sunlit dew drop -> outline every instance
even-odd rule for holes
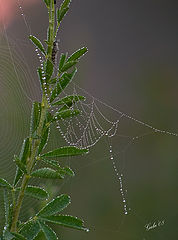
[[[122,180],[123,174],[120,174],[118,170],[117,169],[116,164],[114,160],[114,158],[112,154],[112,145],[110,145],[110,151],[109,149],[110,154],[110,158],[112,162],[113,166],[115,172],[119,182],[120,188],[119,188],[121,196],[122,196],[122,201],[124,205],[123,204],[124,214],[127,215],[128,213],[127,206],[124,192],[127,193],[126,192],[126,189],[125,192],[123,186],[123,182]]]

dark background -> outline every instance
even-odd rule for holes
[[[59,34],[61,50],[71,53],[81,46],[87,46],[89,51],[80,64],[78,77],[75,81],[97,98],[130,115],[157,128],[174,132],[178,132],[178,109],[177,105],[178,93],[178,72],[177,68],[178,60],[177,1],[170,0],[150,1],[127,1],[113,0],[109,1],[93,0],[73,0],[70,11],[63,23]],[[56,191],[68,193],[72,198],[72,204],[66,213],[82,217],[91,231],[87,234],[58,227],[60,239],[82,239],[140,240],[165,240],[169,239],[176,240],[178,236],[177,226],[178,222],[178,182],[178,150],[177,146],[178,138],[167,134],[152,134],[142,138],[135,144],[126,149],[122,155],[117,154],[120,144],[120,139],[117,135],[113,141],[117,164],[121,164],[128,193],[128,204],[131,209],[129,216],[124,216],[119,189],[119,184],[114,173],[107,149],[106,139],[104,139],[94,147],[86,158],[72,161],[71,165],[76,170],[76,177],[68,181],[62,186],[56,187]],[[40,90],[36,73],[36,68],[39,64],[33,48],[26,37],[28,33],[17,4],[16,17],[6,30],[8,38],[19,79],[17,79],[4,31],[1,35],[0,56],[0,164],[0,175],[10,180],[13,175],[12,158],[14,154],[18,154],[23,139],[28,133],[28,128],[31,103],[26,96],[27,95],[33,100],[40,100]],[[24,12],[32,33],[42,39],[46,39],[47,13],[42,0],[30,8],[24,8]],[[122,134],[132,136],[133,133],[139,136],[151,130],[132,121],[127,121],[126,125],[121,125],[119,129]],[[149,231],[145,230],[145,224],[157,222],[165,220],[164,225]],[[59,135],[55,134],[57,139],[50,144],[54,145],[58,143]],[[29,211],[26,205],[24,214]]]

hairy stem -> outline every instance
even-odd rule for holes
[[[41,115],[39,124],[37,130],[37,136],[39,136],[39,139],[36,139],[33,141],[31,155],[28,160],[27,167],[27,173],[29,174],[24,174],[21,185],[20,190],[15,207],[12,222],[11,229],[12,233],[17,231],[17,224],[19,217],[20,212],[23,201],[24,196],[26,187],[27,187],[31,172],[32,171],[35,164],[36,159],[37,155],[37,152],[41,139],[42,132],[45,119],[48,108],[48,103],[45,94],[43,93],[41,104]],[[50,37],[48,45],[48,51],[47,49],[48,55],[48,59],[51,60],[54,39],[55,25],[55,12],[54,1],[51,1],[51,5],[49,11],[49,21]]]
[[[55,26],[55,12],[54,1],[51,1],[51,5],[49,11],[49,27],[50,37],[48,45],[47,54],[48,52],[48,59],[51,60],[52,53],[53,47],[54,38]]]
[[[40,138],[35,140],[33,146],[30,158],[29,158],[27,166],[27,173],[29,174],[24,174],[23,179],[22,177],[22,182],[16,205],[15,206],[13,219],[11,229],[11,231],[15,232],[16,231],[16,227],[20,212],[20,211],[22,204],[26,187],[30,178],[30,174],[32,170],[36,159],[38,147],[39,147],[40,141],[41,136],[44,122],[46,114],[48,108],[48,104],[45,95],[43,95],[42,101],[41,106],[42,104],[42,108],[41,115],[39,125],[37,131],[37,133]]]

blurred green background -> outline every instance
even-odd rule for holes
[[[77,77],[74,81],[97,98],[130,115],[157,128],[167,130],[171,132],[178,132],[178,69],[178,60],[177,1],[155,0],[146,1],[136,0],[121,1],[117,0],[106,1],[98,0],[73,0],[70,11],[63,23],[59,33],[60,43],[60,51],[71,53],[81,46],[88,46],[89,52],[80,63]],[[178,239],[178,142],[178,138],[170,135],[162,134],[149,134],[151,130],[131,120],[123,120],[119,126],[118,133],[113,140],[113,148],[117,166],[123,170],[125,187],[128,191],[127,197],[128,205],[131,209],[129,215],[125,216],[123,212],[122,201],[119,190],[120,186],[116,177],[110,160],[107,139],[103,138],[91,151],[87,157],[75,159],[69,162],[76,172],[76,177],[60,183],[46,184],[48,188],[54,188],[58,194],[65,193],[71,195],[72,204],[65,212],[83,218],[90,229],[89,234],[57,227],[59,239],[86,240],[157,240]],[[29,119],[31,104],[29,99],[40,100],[40,89],[35,69],[40,65],[32,47],[27,37],[27,30],[16,3],[15,18],[5,31],[1,28],[0,44],[0,176],[10,180],[12,179],[15,169],[12,159],[14,154],[18,154],[23,140],[28,134]],[[36,5],[24,9],[27,21],[33,34],[38,36],[41,40],[46,39],[47,13],[42,1],[37,1]],[[148,132],[148,136],[144,136],[126,148],[128,141],[124,142],[120,135],[129,136],[139,136]],[[61,144],[60,134],[53,128],[51,146],[57,146]],[[24,204],[25,210],[22,214],[24,218],[34,211],[28,200]],[[164,220],[164,225],[146,232],[145,224],[154,224]],[[1,208],[0,216],[3,215],[2,195],[0,196]],[[110,119],[115,119],[115,112],[109,114]],[[5,32],[7,36],[11,51],[10,53]],[[122,155],[118,152],[123,150]]]

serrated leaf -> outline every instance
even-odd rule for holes
[[[78,109],[75,109],[71,110],[70,109],[63,111],[59,111],[59,112],[55,114],[54,118],[54,122],[56,120],[61,120],[75,116],[81,113],[80,112]]]
[[[53,73],[53,63],[49,60],[47,60],[46,67],[46,82],[48,82],[51,77]]]
[[[0,178],[0,187],[7,188],[8,189],[12,189],[12,187],[10,183],[8,183],[8,181],[2,178]]]
[[[70,197],[67,195],[63,194],[59,196],[54,199],[50,202],[41,210],[40,209],[39,213],[36,215],[42,217],[54,215],[60,212],[67,207],[70,203]]]
[[[60,59],[59,62],[59,70],[61,70],[64,65],[65,62],[67,57],[67,53],[65,54],[61,53]]]
[[[62,176],[56,171],[50,168],[42,168],[37,170],[36,170],[33,172],[31,174],[32,177],[42,178],[57,179],[61,179],[64,177]]]
[[[32,35],[30,35],[29,38],[32,42],[41,52],[41,54],[42,52],[45,56],[46,54],[45,50],[40,40],[36,37]]]
[[[59,68],[60,72],[65,72],[72,67],[78,63],[78,61],[69,61],[71,62],[66,62],[60,70]]]
[[[12,232],[11,233],[15,238],[17,240],[27,240],[24,236],[18,233]]]
[[[48,126],[48,129],[47,127],[42,135],[40,144],[38,150],[38,154],[40,154],[42,150],[43,150],[47,143],[49,136],[49,132],[50,128]]]
[[[67,13],[69,9],[69,7],[68,7],[61,9],[57,9],[57,20],[58,24],[60,24],[64,17]]]
[[[67,62],[74,61],[79,59],[89,50],[85,47],[82,48],[73,53],[67,60]]]
[[[27,173],[26,167],[24,163],[15,155],[14,158],[14,160],[17,166],[22,172]]]
[[[74,156],[83,154],[88,153],[88,150],[86,149],[80,149],[73,146],[69,146],[65,147],[62,147],[51,151],[40,156],[43,157],[63,157]]]
[[[32,136],[36,130],[38,126],[40,120],[41,110],[41,103],[37,102],[33,102],[31,114],[30,129],[30,137],[32,137]]]
[[[59,80],[59,81],[56,86],[53,90],[50,98],[50,103],[53,102],[56,97],[58,97],[58,96],[67,86],[73,79],[77,71],[77,69],[73,69],[75,70],[71,73],[64,73],[60,79]]]
[[[36,221],[32,221],[34,220],[30,221],[25,224],[24,225],[20,231],[20,235],[21,234],[28,240],[32,240],[36,237],[40,230],[41,230],[38,222]]]
[[[84,224],[82,220],[72,216],[60,215],[58,216],[53,216],[43,217],[39,217],[44,221],[45,221],[60,225],[66,227],[72,228],[80,230],[89,231],[88,229],[84,227]]]
[[[58,239],[55,232],[48,226],[42,222],[39,222],[40,227],[44,234],[47,240],[57,240]]]
[[[79,101],[84,101],[87,99],[83,96],[77,95],[73,95],[71,96],[67,96],[63,98],[58,101],[55,102],[51,105],[68,105],[66,106],[70,107],[74,104]]]
[[[26,190],[25,191],[25,195],[38,199],[43,200],[48,199],[49,195],[47,191],[40,187],[34,186],[27,186]],[[21,188],[16,188],[16,191],[19,191],[20,189]]]

